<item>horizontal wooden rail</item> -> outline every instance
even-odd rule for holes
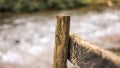
[[[68,58],[71,63],[76,64],[80,67],[83,68],[120,68],[120,57],[116,55],[111,52],[104,49],[96,46],[87,42],[83,40],[78,36],[74,34],[71,34],[70,36],[69,49]]]

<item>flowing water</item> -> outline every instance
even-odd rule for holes
[[[74,10],[50,12],[41,13],[37,14],[23,15],[17,16],[13,16],[2,21],[0,21],[0,23],[8,23],[0,25],[0,68],[52,68],[52,62],[54,46],[55,27],[56,21],[56,15],[60,13],[64,13],[70,15],[71,17],[71,28],[70,26],[71,31],[69,32],[79,34],[82,38],[92,43],[96,44],[101,47],[109,49],[112,48],[119,48],[120,46],[120,10],[118,9],[108,9],[106,10],[101,12],[91,11],[84,14],[80,14],[82,13],[78,10]],[[71,67],[71,65],[68,66]],[[8,24],[11,23],[13,24]]]

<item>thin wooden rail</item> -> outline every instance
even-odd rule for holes
[[[55,40],[55,46],[54,53],[53,64],[53,68],[67,68],[67,58],[68,50],[69,36],[70,21],[70,16],[60,15],[58,16],[57,17],[57,23],[56,27]]]
[[[71,63],[75,64],[76,63],[79,67],[84,68],[120,68],[120,57],[116,55],[111,52],[104,49],[96,46],[96,45],[91,44],[81,39],[78,35],[72,34],[70,36],[69,49],[68,58],[71,62]]]

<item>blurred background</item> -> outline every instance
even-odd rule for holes
[[[91,43],[98,45],[98,46],[112,51],[119,55],[120,55],[120,0],[0,0],[0,68],[52,68],[53,53],[54,47],[55,25],[56,27],[56,16],[59,14],[67,14],[71,16],[71,24],[70,31],[71,33],[75,33],[81,36],[82,38]],[[72,68],[73,66],[68,60],[68,68]]]

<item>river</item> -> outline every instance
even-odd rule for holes
[[[54,38],[55,34],[56,18],[57,14],[63,13],[61,14],[67,14],[71,16],[71,24],[70,31],[71,33],[75,33],[79,35],[85,40],[97,45],[100,47],[108,49],[113,48],[119,48],[120,46],[120,10],[118,9],[108,9],[100,12],[92,11],[82,14],[80,10],[72,10],[47,12],[31,14],[23,15],[16,16],[16,15],[9,17],[3,21],[1,21],[1,23],[3,22],[7,23],[5,24],[0,25],[0,68],[51,68],[52,66],[52,62],[54,46]],[[69,62],[68,67],[71,68],[72,65]],[[8,24],[11,23],[13,24]]]

